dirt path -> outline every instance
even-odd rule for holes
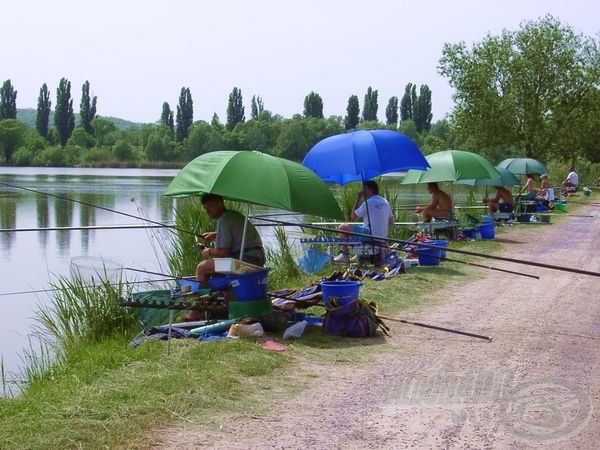
[[[492,342],[391,322],[393,337],[387,339],[398,351],[379,355],[370,364],[311,367],[320,382],[283,404],[276,405],[266,414],[227,418],[220,429],[177,429],[162,433],[155,448],[214,448],[237,449],[290,448],[484,448],[598,448],[600,431],[600,278],[571,273],[486,260],[486,264],[541,276],[538,280],[490,271],[481,272],[486,276],[474,282],[449,287],[440,303],[404,315],[407,319],[460,329],[494,337]],[[588,218],[571,217],[548,227],[522,227],[502,236],[506,244],[505,256],[600,272],[600,217]],[[599,210],[589,207],[578,214],[598,214]]]

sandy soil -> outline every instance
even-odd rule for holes
[[[395,350],[379,354],[368,364],[310,367],[319,382],[310,384],[310,388],[264,413],[222,418],[220,428],[190,427],[160,431],[152,448],[215,448],[238,449],[289,448],[456,448],[466,449],[511,448],[598,448],[600,435],[600,278],[591,276],[489,260],[480,260],[484,264],[540,276],[539,280],[487,270],[475,281],[452,286],[440,293],[440,303],[404,314],[405,319],[491,336],[493,342],[388,321],[394,335],[386,339]],[[507,244],[504,256],[586,270],[600,272],[600,218],[564,217],[561,223],[548,226],[523,226],[499,237]],[[587,206],[577,214],[598,215],[597,207]]]

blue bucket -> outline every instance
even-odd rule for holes
[[[446,250],[445,250],[448,246],[448,241],[446,240],[432,240],[424,243],[427,243],[425,244],[434,245],[439,247],[443,247],[440,251],[440,255],[441,259],[445,259],[446,257]]]
[[[441,259],[441,255],[442,249],[425,248],[423,247],[416,250],[418,260],[420,266],[435,266],[439,265]]]
[[[268,273],[269,269],[265,269],[243,274],[230,274],[226,277],[229,281],[234,291],[237,301],[248,301],[259,300],[268,298]]]
[[[349,303],[358,299],[360,287],[363,283],[355,281],[340,280],[336,281],[325,281],[320,283],[323,296],[323,303],[325,304],[329,303],[331,299],[336,298],[340,305],[344,305]]]
[[[495,235],[495,225],[492,221],[492,223],[486,223],[478,227],[481,235],[481,239],[483,240],[494,239]]]
[[[491,223],[495,222],[496,218],[497,217],[493,214],[486,214],[488,215],[483,215],[482,214],[481,219],[484,224],[487,223]]]

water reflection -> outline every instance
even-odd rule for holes
[[[0,186],[0,257],[0,271],[3,275],[0,291],[0,357],[3,361],[5,371],[16,373],[21,362],[19,355],[28,344],[27,337],[32,329],[34,312],[39,304],[47,303],[51,297],[44,293],[13,294],[46,289],[61,276],[69,277],[72,257],[96,257],[117,261],[120,265],[148,270],[157,270],[164,261],[164,254],[155,252],[144,229],[76,230],[45,231],[36,229],[60,227],[120,226],[126,224],[142,225],[146,222],[116,213],[121,212],[134,216],[144,216],[158,222],[168,223],[175,200],[161,196],[177,170],[151,170],[4,168],[0,169],[0,180],[16,187]]]

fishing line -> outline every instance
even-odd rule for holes
[[[445,248],[449,252],[453,252],[471,256],[479,257],[509,262],[517,264],[526,265],[586,275],[600,277],[600,272],[590,271],[567,267],[560,266],[532,261],[524,261],[513,258],[484,254],[461,249]],[[321,227],[311,224],[301,224],[272,219],[263,218],[262,220],[273,222],[288,226],[299,226],[317,230],[330,232],[334,231],[339,232],[330,228]],[[397,239],[377,236],[376,239],[381,241],[411,245],[418,245],[427,248],[439,249],[439,246],[435,246],[424,244],[420,242],[418,243]],[[345,234],[373,239],[373,235],[344,231]]]
[[[91,226],[80,226],[58,227],[47,227],[31,228],[9,229],[0,229],[0,232],[29,232],[33,231],[35,232],[58,231],[75,231],[80,230],[84,231],[95,230],[105,230],[128,229],[135,229],[158,228],[164,228],[164,225],[137,225],[133,224],[131,225],[121,225]]]
[[[47,293],[61,290],[64,288],[52,288],[48,289],[44,289],[24,291],[19,291],[3,293],[0,293],[0,296],[19,295],[26,294]],[[135,284],[152,283],[166,281],[176,280],[177,279],[168,275],[162,275],[169,278],[157,279],[153,280],[135,281],[125,281],[121,283],[109,283],[110,286],[118,286],[121,284]],[[91,288],[101,286],[106,284],[102,283],[100,284],[95,284],[82,286],[85,288]]]
[[[199,236],[197,233],[182,229],[172,225],[168,225],[163,223],[138,216],[106,207],[89,203],[87,202],[66,197],[25,187],[19,186],[4,182],[0,182],[0,185],[22,190],[55,198],[103,210],[135,219],[147,222],[166,228],[175,230],[184,233],[190,234],[195,236]]]

